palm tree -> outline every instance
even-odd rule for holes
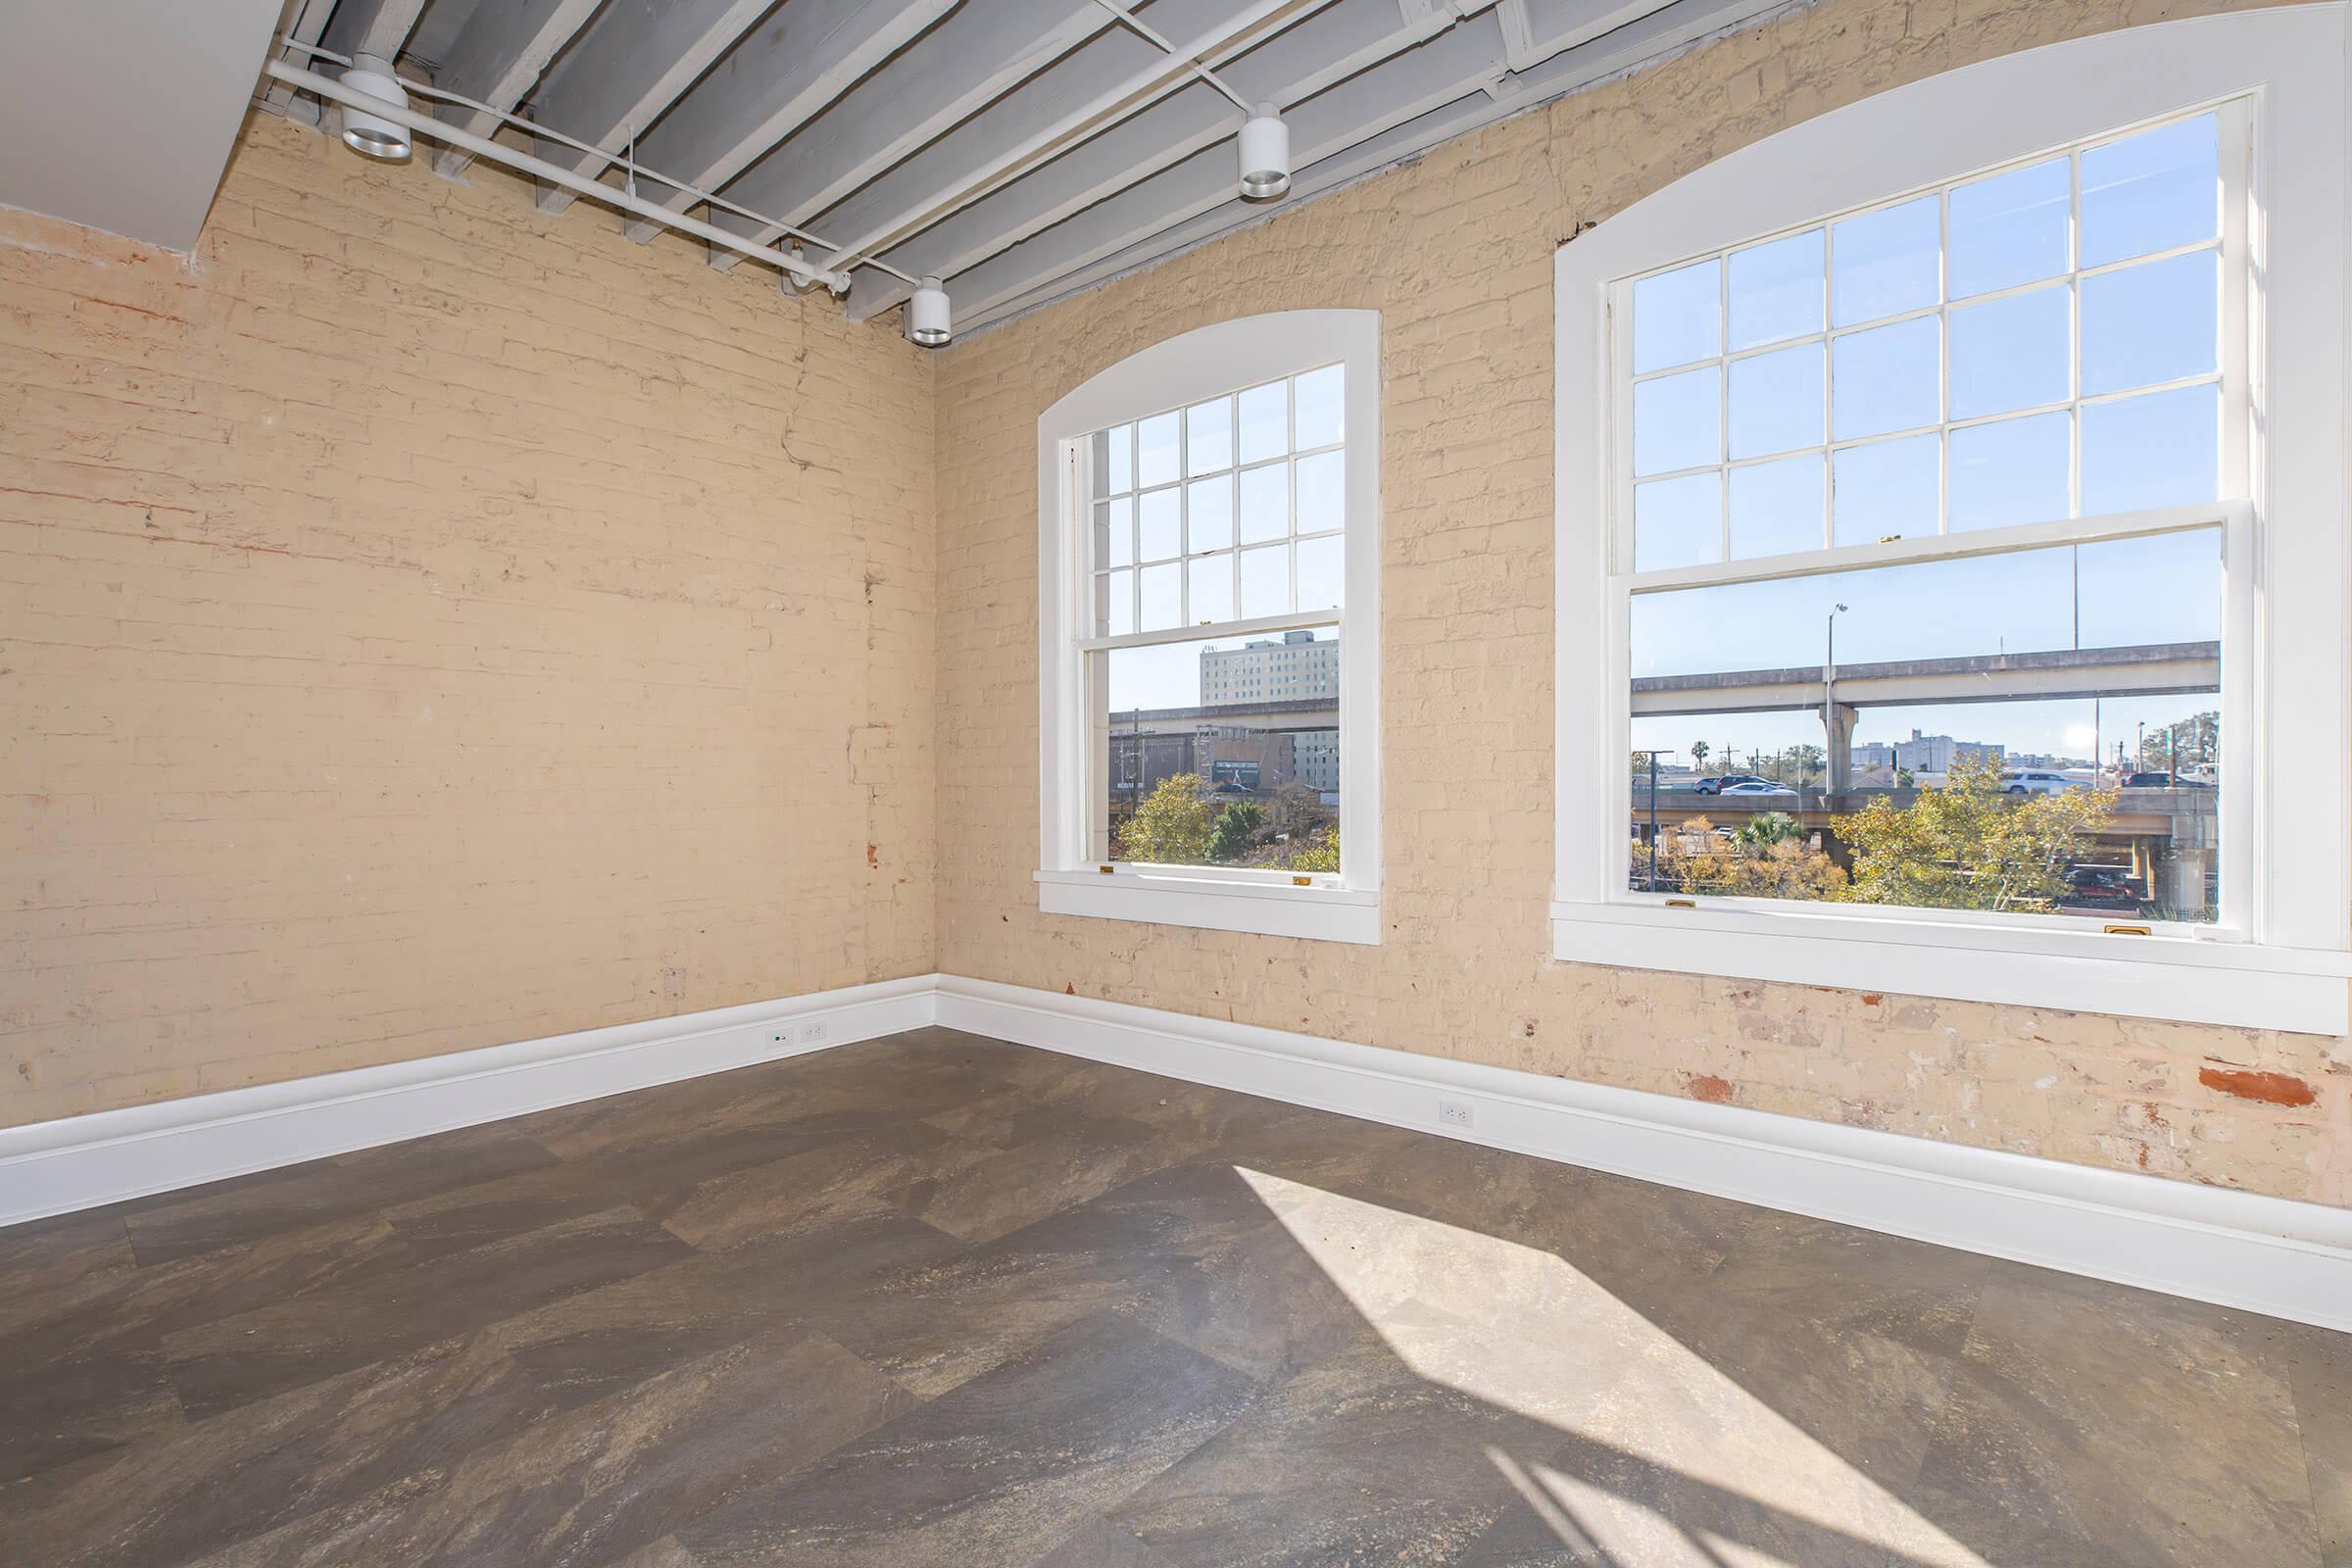
[[[1710,749],[1709,744],[1701,740],[1692,743],[1690,749],[1696,769],[1703,771]]]

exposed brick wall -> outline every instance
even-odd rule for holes
[[[471,188],[364,163],[324,137],[256,116],[192,258],[0,210],[0,1121],[30,1120],[929,970],[935,955],[932,363],[894,335],[778,293],[764,269],[719,277],[683,242],[638,248],[588,206],[551,220],[515,183],[477,164]]]
[[[949,350],[940,368],[941,958],[945,970],[1648,1090],[2339,1203],[2352,1201],[2352,1049],[2336,1041],[1550,963],[1545,920],[1552,861],[1551,263],[1555,242],[1723,153],[1844,102],[1981,58],[2089,31],[2227,8],[2139,0],[1825,0],[1612,84],[1439,147],[1414,164]],[[1091,373],[1156,340],[1236,315],[1323,306],[1378,308],[1384,318],[1386,943],[1362,948],[1039,915],[1036,908],[1035,416]]]

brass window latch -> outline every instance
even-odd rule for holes
[[[2152,928],[2146,925],[2111,923],[2104,926],[2105,934],[2125,936],[2147,937],[2152,935]]]

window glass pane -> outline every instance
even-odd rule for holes
[[[1721,473],[1710,471],[1638,485],[1635,491],[1635,567],[1642,571],[1713,563],[1722,559],[1723,486]]]
[[[1175,562],[1166,564],[1148,566],[1141,570],[1141,608],[1138,631],[1169,630],[1182,623],[1182,564]]]
[[[1961,299],[2058,275],[2068,270],[2071,206],[2070,160],[2062,157],[1952,189],[1950,196],[1948,277],[1951,298]]]
[[[1194,625],[1235,619],[1235,562],[1232,554],[1219,554],[1196,559],[1188,563],[1189,590],[1188,622]]]
[[[1117,636],[1129,634],[1135,630],[1134,572],[1130,570],[1117,570],[1105,574],[1102,580],[1105,586],[1100,591],[1098,603],[1102,617],[1099,622],[1102,635]]]
[[[1295,378],[1295,450],[1308,450],[1340,442],[1344,436],[1344,366],[1331,366]]]
[[[2073,331],[2071,290],[2059,285],[1952,311],[1950,321],[1950,418],[1965,419],[2068,400]]]
[[[1955,430],[1950,437],[1950,528],[1953,532],[2065,518],[2070,514],[2071,416],[2063,411]]]
[[[1093,657],[1103,662],[1101,773],[1107,810],[1095,853],[1115,860],[1334,872],[1339,869],[1341,806],[1338,633],[1329,628],[1236,641],[1228,638],[1109,651]]]
[[[1290,578],[1290,549],[1286,544],[1241,551],[1241,598],[1240,618],[1248,619],[1290,612],[1293,608]]]
[[[1188,475],[1199,475],[1229,467],[1233,465],[1233,405],[1230,399],[1221,398],[1211,402],[1194,406],[1186,411],[1186,460]]]
[[[2088,268],[2211,239],[2219,234],[2220,183],[2217,118],[2210,114],[2085,150],[2082,156],[2082,266]]]
[[[1889,536],[1918,537],[1937,533],[1941,507],[1938,437],[1929,433],[1838,450],[1834,459],[1834,544],[1840,546],[1877,542]]]
[[[1298,460],[1295,466],[1297,492],[1297,530],[1300,534],[1341,528],[1345,521],[1344,492],[1345,478],[1344,453],[1330,452]]]
[[[2166,260],[2136,265],[2082,280],[2082,391],[2087,396],[2213,373],[2218,368],[2219,260],[2216,252],[2199,251]]]
[[[1238,398],[1240,425],[1239,458],[1242,463],[1254,463],[1282,455],[1287,449],[1289,419],[1287,382],[1277,382],[1243,391]]]
[[[1133,564],[1133,498],[1121,497],[1113,501],[1100,504],[1095,508],[1097,531],[1095,562],[1100,566],[1124,566]]]
[[[1187,486],[1187,549],[1193,553],[1229,548],[1234,542],[1234,481],[1232,475],[1219,475],[1212,478],[1195,481]]]
[[[1120,494],[1133,489],[1133,425],[1120,425],[1097,437],[1098,494]]]
[[[1633,596],[1629,886],[1664,892],[1958,908],[2027,915],[2211,920],[2218,906],[2216,877],[2220,566],[2218,530]],[[1720,712],[1726,677],[1745,691],[1787,686],[1785,707]],[[2088,695],[2050,700],[2034,690],[2054,666]],[[1842,733],[1825,728],[1821,672],[1828,665]]]
[[[1289,464],[1277,463],[1262,467],[1246,470],[1239,475],[1241,523],[1241,538],[1253,542],[1284,537],[1289,531]]]
[[[1939,419],[1939,322],[1932,316],[1838,337],[1833,352],[1834,437],[1841,441],[1935,423]]]
[[[1841,327],[1931,307],[1938,302],[1940,282],[1940,219],[1938,198],[1931,196],[1838,222],[1833,229],[1835,320]]]
[[[1732,557],[1740,559],[1822,549],[1825,544],[1825,463],[1818,453],[1737,468],[1730,475],[1730,532]]]
[[[2213,500],[2219,492],[2219,388],[2209,383],[2087,406],[2082,410],[2082,511],[2090,515]]]
[[[1301,611],[1318,611],[1343,607],[1345,597],[1344,566],[1344,540],[1338,536],[1316,539],[1302,539],[1297,546],[1298,598],[1296,607]]]
[[[1817,342],[1733,362],[1730,370],[1730,456],[1736,460],[1821,445],[1824,438],[1825,391],[1823,382],[1824,349]]]
[[[1722,462],[1721,403],[1721,371],[1713,367],[1638,383],[1634,390],[1634,466],[1636,474],[1645,475]]]
[[[2219,642],[2222,634],[2222,537],[2219,529],[2201,529],[2080,546],[2081,647],[2099,648]]]
[[[1633,369],[1638,374],[1715,357],[1721,352],[1721,264],[1713,260],[1641,280],[1634,285]]]
[[[1733,253],[1729,259],[1730,349],[1734,353],[1785,339],[1817,333],[1823,329],[1824,251],[1822,230],[1816,229]]]
[[[1139,450],[1138,459],[1139,480],[1142,485],[1149,486],[1171,482],[1179,477],[1180,416],[1172,412],[1140,421],[1138,426]]]
[[[1176,557],[1181,553],[1180,505],[1177,488],[1172,487],[1144,493],[1139,502],[1141,561],[1154,561]]]

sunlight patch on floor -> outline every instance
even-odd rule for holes
[[[1784,1559],[1759,1549],[1755,1541],[1818,1535],[1816,1557],[1865,1548],[1935,1568],[1986,1568],[1984,1560],[1556,1254],[1240,1166],[1236,1168],[1298,1243],[1414,1373],[1563,1434],[1558,1453],[1519,1455],[1489,1449],[1496,1464],[1563,1540],[1620,1562],[1704,1568],[1771,1568]]]

